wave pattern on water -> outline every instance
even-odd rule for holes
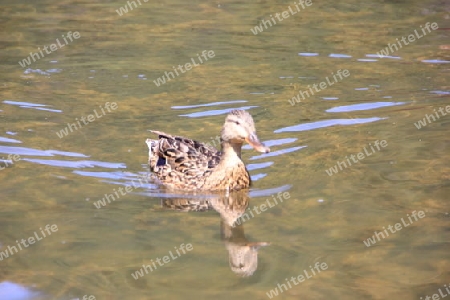
[[[19,101],[5,100],[2,102],[6,104],[18,106],[22,108],[31,108],[33,109],[46,111],[53,112],[62,112],[62,110],[53,109],[47,108],[45,108],[51,106],[49,105],[39,104],[27,102]]]
[[[278,129],[274,131],[275,133],[288,132],[292,132],[305,131],[328,127],[332,126],[341,125],[347,126],[348,125],[352,125],[368,123],[383,120],[388,118],[372,117],[373,118],[368,118],[346,119],[334,119],[318,121],[309,123],[305,123],[286,127]]]

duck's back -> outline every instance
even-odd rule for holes
[[[174,189],[190,191],[203,190],[239,190],[247,188],[251,185],[251,180],[247,170],[243,162],[238,156],[221,162],[222,153],[212,146],[190,139],[178,136],[174,136],[158,131],[151,131],[159,136],[158,140],[147,139],[147,143],[149,147],[149,162],[150,168],[158,182],[169,188]]]
[[[220,161],[221,154],[218,150],[211,146],[194,140],[178,136],[174,136],[158,131],[151,131],[159,136],[158,140],[147,139],[147,143],[149,147],[149,161],[150,169],[161,183],[169,187],[177,189],[198,190],[203,188],[205,180]]]

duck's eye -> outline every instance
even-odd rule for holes
[[[240,122],[239,121],[235,121],[236,124],[239,125],[240,125]]]

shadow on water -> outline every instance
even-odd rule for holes
[[[225,193],[211,197],[206,200],[197,200],[182,198],[174,198],[162,200],[162,206],[171,209],[186,212],[202,212],[210,210],[214,210],[218,212],[221,218],[220,225],[220,231],[221,237],[229,254],[229,262],[230,268],[236,275],[245,277],[253,275],[257,268],[258,262],[258,252],[259,248],[271,244],[266,242],[250,242],[245,236],[243,223],[251,217],[246,212],[250,198],[247,190],[243,191],[226,194]],[[245,219],[240,218],[245,214]],[[272,203],[273,206],[279,203]],[[250,213],[254,216],[251,210]],[[258,214],[262,213],[259,210]]]

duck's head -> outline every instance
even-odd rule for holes
[[[233,145],[238,145],[242,146],[243,143],[246,142],[252,146],[255,150],[264,153],[270,153],[270,148],[265,146],[259,140],[257,136],[253,119],[247,111],[243,110],[232,110],[227,116],[224,124],[222,129],[221,136],[222,141],[229,143]]]

